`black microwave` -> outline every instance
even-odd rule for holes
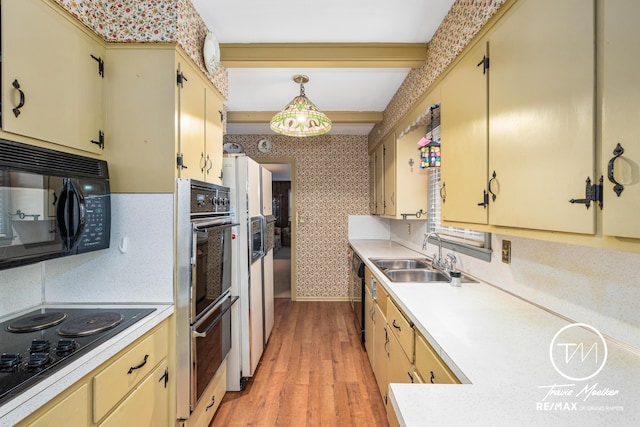
[[[49,259],[109,248],[111,213],[108,168],[105,161],[0,139],[0,270]]]

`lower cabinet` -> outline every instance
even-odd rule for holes
[[[83,427],[87,425],[89,416],[89,384],[83,384],[70,394],[64,397],[53,407],[44,411],[37,419],[28,425],[34,427],[67,426],[70,427]]]
[[[367,291],[365,295],[365,321],[370,322],[365,324],[365,338],[370,332],[373,336],[369,345],[365,346],[386,408],[388,421],[390,426],[398,426],[399,422],[389,396],[389,383],[408,383],[461,384],[456,376],[438,355],[429,343],[419,331],[415,329],[413,321],[404,314],[380,282],[376,283],[376,298],[368,303],[370,289],[369,284],[377,279],[366,268],[365,272]],[[367,321],[369,303],[371,305],[373,317]]]
[[[171,422],[170,390],[174,383],[173,373],[169,373],[168,362],[169,322],[165,321],[110,360],[82,379],[59,396],[18,424],[18,426],[76,426],[80,427],[93,426],[170,426]]]
[[[375,366],[375,324],[376,320],[374,303],[372,291],[374,279],[369,269],[365,267],[365,283],[364,306],[365,313],[364,314],[365,342],[365,347],[371,366]]]

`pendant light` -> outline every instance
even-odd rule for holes
[[[293,80],[300,85],[300,95],[296,97],[271,119],[270,126],[271,130],[277,133],[289,136],[298,137],[317,136],[326,133],[331,129],[332,123],[330,119],[323,113],[306,97],[304,89],[304,83],[308,83],[309,77],[305,75],[294,75]]]

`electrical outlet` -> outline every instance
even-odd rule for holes
[[[511,262],[511,242],[507,240],[503,240],[502,243],[502,262],[505,263],[510,264]]]

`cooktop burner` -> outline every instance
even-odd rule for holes
[[[36,331],[54,326],[62,322],[67,317],[66,313],[54,311],[54,312],[31,314],[17,319],[11,323],[9,325],[6,329],[11,332],[20,332],[18,333]]]
[[[55,372],[153,312],[156,309],[95,309],[71,308],[69,309],[39,309],[13,319],[0,323],[0,405]]]
[[[113,312],[101,313],[91,314],[74,319],[67,322],[59,329],[58,334],[64,337],[75,337],[91,335],[105,331],[114,327],[121,323],[124,317],[121,313]]]

